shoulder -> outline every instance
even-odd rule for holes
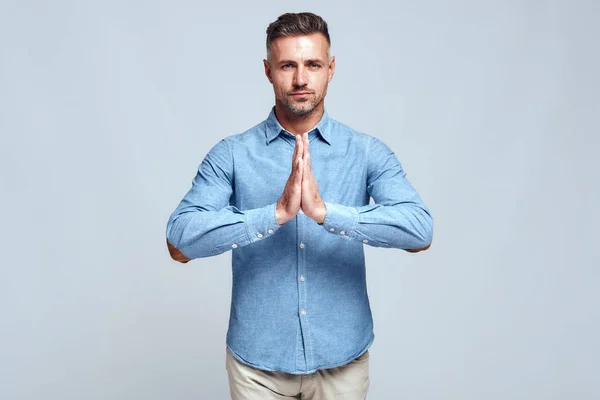
[[[263,121],[242,132],[238,133],[231,134],[223,138],[222,141],[231,148],[242,146],[255,145],[261,143],[265,143],[266,138],[265,134],[266,130],[266,121]]]
[[[331,126],[332,140],[336,141],[341,138],[340,142],[347,144],[348,150],[353,151],[358,154],[362,154],[367,166],[369,172],[376,172],[392,166],[402,168],[400,162],[397,158],[394,151],[382,140],[368,133],[358,131],[349,126],[334,119],[331,119]]]
[[[336,139],[338,138],[349,143],[349,144],[363,147],[366,153],[381,147],[388,147],[380,139],[368,133],[357,130],[344,123],[330,117],[330,126],[332,137]]]
[[[234,155],[239,148],[255,148],[258,144],[265,142],[265,121],[264,121],[240,133],[234,133],[221,137],[221,139],[214,143],[206,155],[205,159],[217,159],[221,162],[231,162],[235,158]]]

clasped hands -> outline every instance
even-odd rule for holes
[[[326,207],[324,202],[320,195],[315,177],[312,171],[310,159],[308,133],[302,135],[296,135],[296,140],[294,153],[292,159],[292,170],[288,179],[282,195],[278,201],[276,207],[276,216],[278,224],[281,225],[294,218],[301,208],[303,213],[318,223],[323,224],[326,214]]]

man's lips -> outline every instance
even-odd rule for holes
[[[311,92],[293,92],[291,93],[290,94],[290,95],[295,96],[308,95],[313,93]]]

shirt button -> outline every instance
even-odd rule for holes
[[[303,275],[300,276],[300,281],[303,282],[305,281],[305,279]]]
[[[304,309],[301,310],[301,315],[305,316],[306,314],[306,310]]]
[[[344,232],[343,230],[338,233],[341,235],[345,235],[345,230]]]
[[[238,245],[236,244],[232,244],[232,248],[234,248],[234,249],[238,247]]]
[[[258,233],[257,236],[258,238],[262,238],[264,236],[260,233]]]
[[[299,246],[302,250],[305,246],[304,243],[301,242]]]
[[[364,241],[363,239],[363,243],[365,243],[365,244],[369,242],[369,241],[365,239]]]
[[[272,234],[273,232],[272,228],[271,230],[270,228],[268,231],[269,234]]]
[[[336,230],[334,228],[330,228],[329,230],[330,232],[334,232]]]

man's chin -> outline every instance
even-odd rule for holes
[[[298,116],[305,116],[310,114],[313,110],[314,109],[301,109],[303,110],[293,109],[295,110],[291,110],[293,115]]]
[[[311,104],[306,104],[306,103],[302,106],[302,104],[299,108],[298,105],[294,104],[288,104],[288,109],[293,115],[298,116],[304,116],[309,114],[313,112],[315,108],[315,106]]]

